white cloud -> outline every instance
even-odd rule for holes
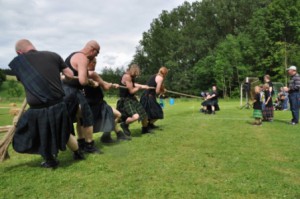
[[[87,1],[77,0],[66,0],[62,1],[56,0],[0,0],[0,68],[6,68],[11,59],[15,56],[14,45],[17,40],[24,38],[31,40],[37,49],[54,51],[58,53],[65,59],[70,53],[81,49],[88,40],[95,39],[101,44],[101,52],[98,58],[98,72],[105,66],[112,67],[118,67],[127,66],[132,59],[139,42],[142,38],[142,33],[148,30],[152,21],[164,10],[170,11],[174,8],[180,6],[184,0],[115,0],[105,1],[91,0]]]

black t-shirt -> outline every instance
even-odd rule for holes
[[[214,97],[210,98],[210,100],[217,100],[218,98],[218,92],[216,91],[212,91],[210,94],[210,96],[215,95]]]
[[[264,92],[265,98],[265,102],[267,102],[267,101],[270,96],[270,99],[266,105],[266,107],[272,107],[273,105],[272,98],[271,94],[269,90],[265,91]]]
[[[51,91],[52,98],[58,100],[63,98],[64,94],[60,77],[60,72],[67,67],[62,58],[57,54],[53,52],[45,51],[40,51],[32,50],[24,54],[24,55],[28,61],[41,76],[46,80]],[[29,91],[25,90],[26,92],[26,97],[29,105],[39,105],[43,103],[39,100],[39,99],[32,95]]]
[[[273,84],[270,80],[269,82],[266,83],[268,84],[271,89],[272,87],[272,90],[271,94],[273,97],[274,93],[274,89]]]
[[[253,108],[258,110],[262,110],[262,104],[260,100],[260,96],[261,98],[260,93],[257,94],[256,92],[255,97],[255,101],[253,105]]]

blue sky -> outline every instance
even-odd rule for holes
[[[0,68],[8,68],[8,64],[12,58],[16,56],[14,49],[15,42],[20,39],[25,38],[31,40],[38,50],[48,50],[56,52],[65,59],[71,52],[81,50],[85,43],[92,39],[97,40],[101,46],[101,52],[98,58],[97,71],[101,71],[102,67],[126,67],[131,60],[139,43],[142,38],[142,33],[149,30],[151,22],[164,10],[170,11],[175,8],[183,4],[184,0],[111,0],[107,1],[93,0],[50,0],[0,0]],[[189,2],[194,2],[191,0],[186,0]]]

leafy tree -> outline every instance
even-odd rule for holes
[[[158,18],[153,20],[148,31],[144,33],[132,61],[140,65],[145,76],[155,73],[160,66],[164,65],[171,69],[166,81],[166,85],[174,90],[179,90],[191,93],[195,93],[208,88],[213,84],[217,84],[222,90],[225,96],[231,96],[239,87],[242,81],[248,76],[256,76],[261,77],[268,72],[272,76],[272,81],[286,81],[286,73],[285,68],[289,65],[300,65],[300,59],[300,35],[300,1],[294,0],[254,0],[250,2],[246,0],[238,0],[234,1],[228,0],[205,0],[197,1],[191,4],[187,2],[169,12],[163,11]]]
[[[9,96],[12,97],[19,97],[23,94],[24,90],[23,92],[23,88],[20,84],[19,85],[17,81],[13,80],[7,80],[8,82],[8,87],[9,89],[7,91]]]
[[[120,83],[120,81],[121,77],[124,72],[124,69],[120,68],[116,68],[115,70],[111,68],[107,67],[105,67],[101,72],[100,76],[104,81],[114,83]],[[118,91],[119,90],[113,89],[108,90],[110,91],[106,91],[108,95],[117,95]]]
[[[299,50],[300,39],[299,35],[300,31],[300,2],[296,0],[274,0],[266,7],[257,11],[254,15],[251,21],[247,31],[253,40],[253,44],[257,50],[256,54],[254,55],[256,62],[256,67],[253,68],[254,71],[262,71],[265,73],[269,73],[274,79],[272,80],[282,81],[286,81],[286,71],[284,70],[287,66],[292,64],[299,65]]]
[[[2,69],[0,69],[0,87],[5,80],[6,82],[6,76]]]

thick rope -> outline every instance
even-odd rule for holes
[[[167,93],[170,93],[183,96],[194,98],[203,99],[202,97],[188,94],[178,92],[169,90],[166,90]],[[120,88],[128,89],[127,88],[126,86],[119,85],[119,89]],[[149,89],[157,89],[154,87],[149,87]],[[72,78],[74,79],[78,79],[78,77],[76,76],[74,77]],[[113,82],[112,84],[114,84]]]
[[[9,146],[13,138],[16,128],[17,123],[19,120],[21,116],[25,110],[27,103],[26,98],[25,98],[22,105],[20,110],[18,114],[13,120],[13,124],[9,130],[3,138],[0,143],[0,162],[4,161],[5,159],[9,158],[8,149]]]

